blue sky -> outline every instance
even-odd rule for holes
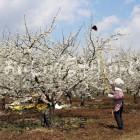
[[[140,2],[139,0],[131,1],[129,0],[130,2],[131,3],[126,3],[129,1],[127,0],[128,1],[124,0],[99,0],[101,1],[97,0],[99,1],[98,4],[93,4],[93,6],[96,10],[98,13],[97,17],[99,17],[99,19],[107,16],[114,15],[115,15],[122,18],[128,18],[134,6],[138,4],[138,1]]]
[[[59,38],[62,31],[66,34],[77,31],[80,26],[83,26],[84,29],[87,28],[92,19],[92,23],[97,25],[99,30],[99,34],[108,34],[106,35],[112,34],[116,32],[127,33],[125,34],[130,34],[125,40],[125,45],[127,41],[129,45],[136,46],[136,49],[140,47],[138,44],[140,44],[139,40],[140,32],[140,0],[0,0],[0,31],[2,32],[6,27],[13,33],[20,32],[24,32],[24,15],[26,15],[26,19],[30,30],[37,31],[40,27],[45,28],[51,21],[53,16],[55,16],[59,8],[60,10],[59,14],[57,18],[57,23],[56,30],[54,34],[55,38]]]

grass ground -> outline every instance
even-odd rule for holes
[[[21,114],[17,113],[0,113],[0,139],[3,140],[80,140],[78,139],[87,140],[109,140],[107,139],[116,140],[140,140],[140,104],[134,104],[131,98],[125,98],[125,107],[123,115],[124,122],[125,126],[124,130],[118,130],[116,127],[116,123],[113,118],[111,113],[111,109],[112,105],[111,101],[105,99],[99,100],[94,101],[94,100],[86,102],[86,106],[82,108],[79,107],[79,101],[74,101],[73,107],[71,109],[67,109],[59,110],[55,112],[54,122],[53,128],[45,128],[41,127],[40,122],[40,114],[33,112],[25,112]]]

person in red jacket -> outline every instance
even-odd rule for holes
[[[123,84],[124,84],[123,80],[119,78],[117,78],[112,84],[111,82],[112,87],[112,91],[111,94],[108,94],[108,97],[112,98],[114,102],[114,107],[113,111],[114,117],[117,123],[118,127],[118,129],[121,129],[121,131],[124,127],[122,116],[123,109],[123,105],[124,95],[122,89],[121,89]]]

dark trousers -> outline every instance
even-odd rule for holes
[[[48,108],[44,110],[43,109],[41,121],[42,126],[46,127],[50,127],[51,125],[51,119],[50,108]]]
[[[114,112],[114,117],[117,123],[119,129],[123,129],[124,127],[122,118],[123,106],[120,108],[121,109],[116,112]]]

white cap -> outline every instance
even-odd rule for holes
[[[120,78],[118,78],[114,80],[114,82],[115,86],[119,86],[124,85],[124,81]]]

